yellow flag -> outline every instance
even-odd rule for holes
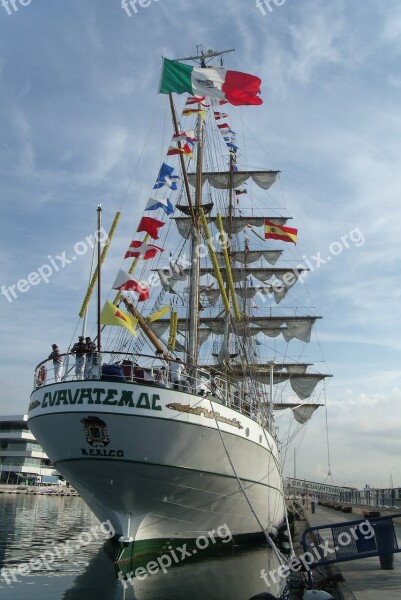
[[[152,322],[157,320],[163,316],[168,312],[170,311],[170,307],[169,306],[165,306],[167,307],[164,307],[158,311],[152,314],[147,317],[147,321]]]
[[[101,312],[100,320],[103,325],[121,326],[126,328],[132,335],[136,336],[137,334],[135,330],[137,323],[137,319],[131,315],[122,311],[115,305],[107,300]]]
[[[185,108],[182,113],[183,116],[187,116],[194,115],[196,114],[200,116],[201,119],[204,119],[206,114],[204,110],[201,109]]]

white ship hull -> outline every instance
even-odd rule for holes
[[[260,532],[260,527],[238,482],[237,475],[260,522],[268,531],[284,522],[283,488],[276,442],[264,428],[249,417],[209,399],[175,390],[145,385],[88,380],[53,384],[35,390],[32,395],[29,413],[29,427],[58,471],[75,487],[100,521],[110,520],[116,534],[139,540],[194,538],[226,525],[234,536]]]

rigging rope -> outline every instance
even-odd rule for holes
[[[266,539],[267,543],[272,550],[281,565],[286,564],[287,560],[281,553],[275,545],[273,540],[264,527],[259,518],[249,498],[236,470],[225,442],[217,419],[212,400],[209,398],[211,408],[220,437],[223,446],[232,469],[237,480],[239,486],[250,508],[250,509]]]
[[[324,482],[325,483],[328,478],[332,476],[331,470],[330,451],[329,439],[328,420],[327,402],[326,395],[326,385],[324,384],[324,396],[325,416],[326,438],[327,448],[328,470],[327,476]]]

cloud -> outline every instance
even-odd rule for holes
[[[316,326],[323,349],[335,375],[327,389],[332,443],[332,466],[339,483],[351,480],[363,484],[367,457],[372,481],[383,479],[381,464],[387,464],[397,475],[395,425],[399,402],[398,353],[400,349],[398,321],[400,294],[397,285],[400,275],[397,227],[401,219],[399,138],[401,133],[399,58],[400,10],[396,2],[351,5],[343,0],[294,2],[290,0],[264,18],[252,2],[240,6],[230,0],[198,5],[195,19],[191,2],[161,0],[129,18],[117,3],[71,2],[55,7],[34,3],[8,19],[3,29],[4,52],[0,64],[2,111],[0,118],[0,167],[2,174],[2,226],[0,240],[1,284],[14,284],[54,256],[68,250],[94,229],[96,205],[102,202],[107,230],[116,210],[123,208],[123,218],[105,266],[104,291],[110,287],[150,191],[167,146],[172,128],[167,99],[157,95],[161,55],[177,57],[195,53],[194,40],[203,42],[203,50],[236,48],[236,53],[225,55],[225,66],[262,76],[263,107],[230,109],[239,138],[240,163],[282,169],[281,181],[265,196],[256,192],[261,210],[284,211],[294,217],[291,224],[299,229],[299,244],[290,251],[290,265],[319,252],[327,258],[330,245],[358,226],[367,240],[360,248],[351,246],[292,288],[288,299],[302,298],[300,310],[321,313],[326,318]],[[0,315],[4,340],[1,354],[2,410],[8,410],[11,392],[16,400],[12,411],[26,411],[35,364],[49,353],[49,345],[55,341],[67,349],[80,325],[77,315],[87,282],[91,258],[89,254],[10,304],[0,295]],[[321,410],[295,441],[305,437],[298,466],[307,478],[326,478],[324,414]],[[307,360],[320,354],[320,348],[293,344],[290,350]],[[277,351],[276,341],[268,340],[264,347]],[[94,325],[94,313],[90,312],[89,327]],[[180,108],[184,98],[175,98]]]

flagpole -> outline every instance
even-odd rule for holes
[[[181,169],[183,175],[188,204],[190,211],[191,220],[194,227],[196,227],[196,220],[195,213],[191,197],[191,193],[188,178],[187,172],[185,164],[184,157],[181,152],[179,154]],[[170,106],[174,125],[175,135],[179,135],[180,132],[179,129],[176,113],[172,95],[172,93],[169,94]],[[181,143],[179,140],[178,145],[180,149]]]
[[[100,266],[104,261],[113,236],[121,215],[118,211],[115,216],[107,238],[105,241],[105,243],[101,257],[100,264],[98,261],[98,265],[92,278],[80,310],[79,315],[82,318],[84,315],[86,310],[96,282]],[[100,237],[100,229],[98,232],[98,241]]]
[[[97,349],[100,357],[101,347],[101,321],[100,317],[101,311],[101,248],[100,234],[101,230],[102,212],[102,208],[100,203],[97,208],[97,246],[98,262],[97,275],[98,273],[97,282]]]

